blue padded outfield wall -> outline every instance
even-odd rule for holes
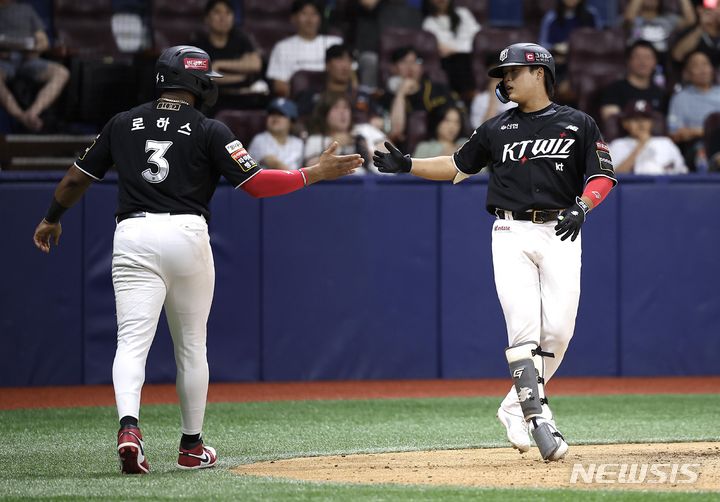
[[[321,184],[284,197],[259,201],[221,184],[212,202],[211,236],[216,266],[215,298],[209,324],[208,354],[213,381],[447,378],[507,377],[505,325],[494,287],[490,250],[492,218],[485,210],[486,179],[473,179],[456,186],[407,178],[367,177]],[[720,199],[720,177],[693,176],[657,178],[627,176],[583,228],[583,286],[576,332],[558,376],[627,376],[720,374],[720,228],[715,207]],[[82,201],[65,215],[61,245],[46,256],[33,247],[32,232],[45,211],[60,174],[2,173],[0,177],[0,212],[4,220],[0,258],[0,342],[3,348],[0,386],[110,383],[115,343],[115,315],[110,270],[116,188],[114,179],[93,185]],[[174,363],[169,333],[163,319],[151,350],[147,368],[147,382],[174,382]]]

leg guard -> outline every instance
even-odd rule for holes
[[[534,342],[526,342],[506,348],[506,357],[509,364],[510,371],[525,420],[540,416],[546,411],[545,415],[550,416],[544,391],[544,372],[543,355],[551,355],[540,350],[538,344]]]
[[[532,435],[543,459],[543,460],[554,461],[562,459],[568,450],[568,446],[562,435],[552,423],[547,421],[540,421],[534,418],[532,421]]]

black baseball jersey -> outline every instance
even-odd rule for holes
[[[573,205],[577,196],[581,195],[586,181],[597,176],[603,176],[617,183],[608,147],[593,119],[584,113],[573,108],[552,103],[541,111],[525,113],[513,108],[487,121],[477,128],[471,137],[452,157],[457,169],[465,174],[476,174],[487,165],[490,172],[487,200],[487,210],[494,214],[496,208],[514,211],[525,211],[531,209],[563,209]]]
[[[192,107],[174,100],[159,99],[118,114],[107,123],[94,142],[75,163],[78,168],[96,180],[102,179],[109,168],[116,166],[119,176],[118,215],[135,211],[144,211],[156,213],[172,213],[195,212],[209,219],[208,204],[215,190],[221,174],[237,188],[261,170],[229,129],[221,122],[208,118]]]

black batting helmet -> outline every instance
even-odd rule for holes
[[[215,78],[222,78],[222,74],[212,71],[210,57],[204,50],[193,46],[182,45],[168,48],[163,51],[156,63],[156,89],[183,89],[192,93],[198,99],[198,107],[203,106],[212,107],[217,100],[218,90],[217,85],[211,80]]]
[[[489,71],[488,76],[495,78],[503,78],[503,73],[502,68],[513,66],[544,66],[549,72],[553,82],[555,81],[555,65],[553,56],[548,50],[538,44],[530,43],[516,43],[505,48],[500,54],[499,60],[500,64]]]

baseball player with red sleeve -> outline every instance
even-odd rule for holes
[[[557,370],[573,334],[580,293],[581,229],[588,213],[600,204],[617,182],[608,148],[592,118],[575,109],[552,103],[555,67],[552,55],[540,45],[520,42],[508,47],[500,53],[500,64],[489,72],[489,76],[502,79],[495,92],[502,102],[514,101],[519,105],[489,120],[476,129],[470,139],[453,155],[426,159],[412,159],[388,143],[388,153],[376,151],[374,161],[381,172],[408,173],[427,179],[459,182],[487,166],[489,173],[486,209],[496,218],[492,232],[493,267],[497,292],[505,317],[509,344],[506,355],[514,385],[501,404],[497,416],[506,429],[508,439],[521,453],[530,450],[530,432],[544,460],[559,460],[567,453],[568,446],[556,425],[545,394],[545,384]]]
[[[210,468],[217,463],[217,451],[203,443],[202,433],[209,377],[206,349],[206,327],[213,295],[215,273],[207,223],[210,217],[208,206],[221,175],[256,198],[288,193],[317,182],[350,174],[363,163],[360,155],[334,156],[337,142],[325,151],[317,164],[295,171],[261,170],[224,123],[207,118],[197,109],[215,104],[218,90],[213,79],[223,76],[211,70],[209,54],[193,46],[176,46],[165,50],[156,63],[156,85],[161,97],[113,117],[86,151],[69,170],[56,189],[50,209],[35,231],[34,245],[49,253],[51,241],[57,244],[61,233],[60,216],[80,199],[93,180],[101,180],[112,165],[118,169],[118,204],[112,262],[112,272],[118,323],[117,348],[113,366],[113,380],[120,424],[117,441],[121,472],[129,474],[149,473],[149,466],[138,422],[141,390],[145,377],[145,362],[164,306],[173,341],[177,371],[176,385],[181,407],[181,437],[177,467],[184,469]]]

